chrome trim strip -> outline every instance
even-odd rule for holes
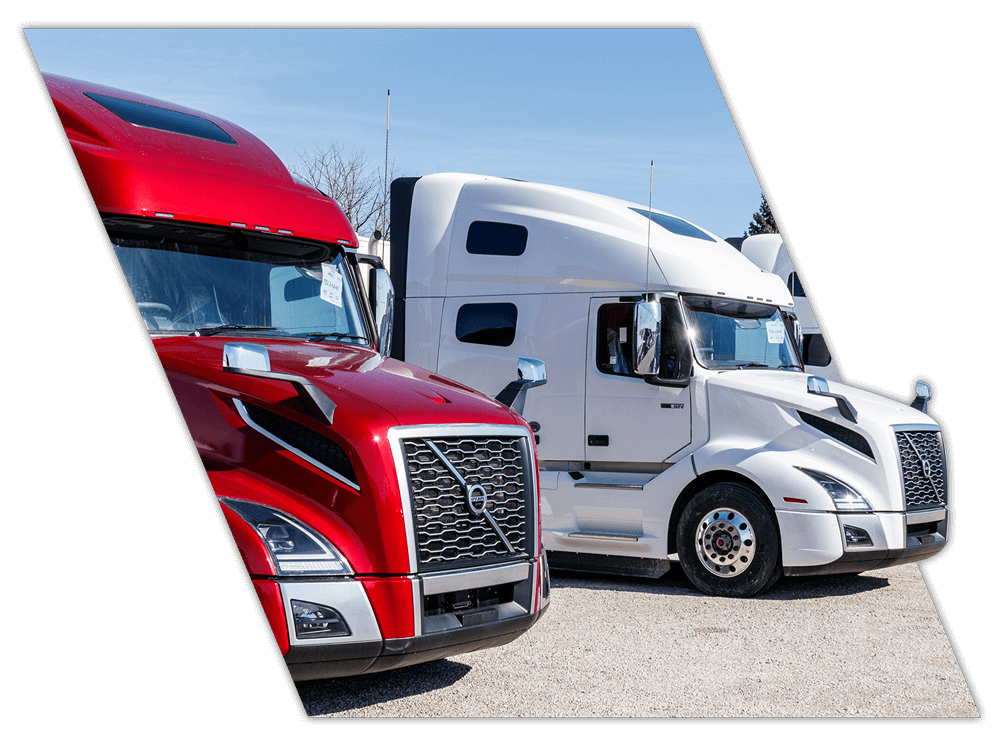
[[[636,490],[641,491],[644,489],[644,485],[627,484],[617,484],[609,483],[605,484],[601,483],[573,483],[574,488],[606,489],[625,490]]]
[[[618,541],[626,541],[639,542],[640,536],[623,535],[607,534],[588,532],[574,532],[567,534],[567,538],[600,539]]]
[[[236,408],[241,417],[250,427],[310,464],[360,493],[360,486],[347,478],[343,475],[309,456],[262,427],[251,418],[241,400],[234,398],[233,401]]]
[[[940,508],[937,509],[909,512],[906,513],[906,525],[937,522],[945,519],[947,515],[947,508]]]
[[[515,564],[484,568],[422,575],[424,595],[429,595],[522,581],[529,577],[530,571],[530,563],[525,562]]]

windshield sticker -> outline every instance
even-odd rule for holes
[[[769,344],[781,344],[785,339],[785,329],[783,321],[779,319],[774,320],[770,320],[766,322],[767,336]]]
[[[323,277],[320,292],[321,299],[338,307],[342,307],[342,298],[343,278],[336,266],[328,263],[323,263]]]

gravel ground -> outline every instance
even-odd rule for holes
[[[505,646],[390,672],[296,685],[309,716],[374,717],[975,717],[979,714],[917,566],[912,564],[859,575],[782,580],[772,591],[749,601],[701,596],[689,587],[677,567],[662,579],[651,581],[553,571],[552,603],[543,619],[519,639]]]

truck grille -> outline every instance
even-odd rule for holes
[[[402,440],[406,460],[411,494],[418,561],[421,570],[484,564],[529,555],[533,540],[530,505],[534,472],[525,438],[514,436],[476,436],[409,438]]]
[[[946,475],[943,445],[940,432],[936,430],[900,430],[895,433],[899,452],[906,508],[908,510],[946,503]]]

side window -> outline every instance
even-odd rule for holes
[[[603,373],[615,375],[634,376],[631,366],[633,340],[630,339],[633,320],[634,303],[610,303],[600,307],[598,313],[597,368]],[[669,380],[687,377],[690,364],[684,365],[689,356],[680,354],[674,340],[673,328],[679,321],[679,308],[676,299],[667,299],[662,302],[660,378]]]
[[[790,293],[795,297],[807,297],[798,277],[797,272],[792,272],[789,277],[787,284]]]
[[[597,366],[601,373],[631,376],[631,343],[630,334],[634,305],[629,303],[610,303],[600,307],[598,313],[597,346]]]
[[[459,309],[456,321],[456,337],[460,342],[504,347],[509,346],[514,342],[517,318],[517,307],[510,303],[474,303],[462,305]]]
[[[526,227],[520,225],[504,223],[483,221],[474,221],[469,228],[466,247],[469,254],[503,256],[521,256],[525,251],[528,233]]]
[[[821,334],[805,334],[803,341],[803,356],[805,364],[812,366],[825,367],[831,363],[832,359],[825,341]]]

